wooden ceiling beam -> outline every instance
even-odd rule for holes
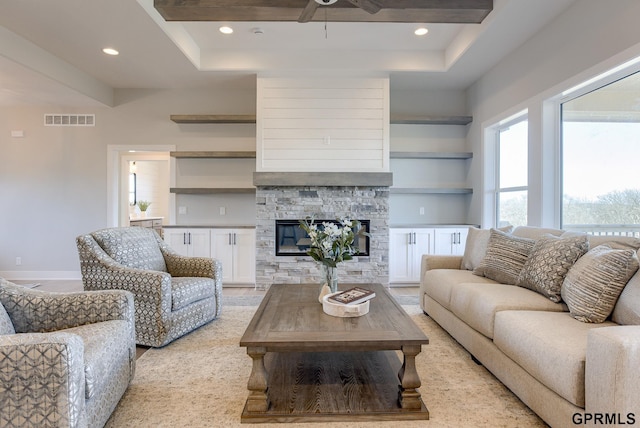
[[[493,0],[353,0],[365,7],[374,8],[379,4],[380,10],[376,13],[371,13],[352,4],[350,0],[341,0],[330,6],[320,6],[326,13],[314,13],[309,19],[313,21],[326,21],[335,22],[386,22],[409,23],[481,23],[493,8]],[[297,22],[303,17],[303,13],[309,6],[309,0],[154,0],[154,6],[166,21],[213,21],[260,22],[283,21]]]

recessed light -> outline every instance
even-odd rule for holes
[[[231,34],[233,33],[233,29],[231,27],[225,26],[223,26],[219,28],[219,31],[224,34]]]
[[[415,35],[420,36],[426,35],[428,33],[428,29],[424,27],[422,27],[417,29],[416,29],[414,33]]]
[[[103,53],[114,56],[119,55],[119,51],[115,50],[117,49],[109,48],[105,48],[101,51],[103,51]]]

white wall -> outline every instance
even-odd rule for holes
[[[483,140],[483,128],[524,109],[529,109],[530,165],[529,223],[533,225],[558,226],[553,192],[557,190],[554,182],[558,173],[556,158],[557,129],[553,128],[554,117],[545,104],[545,100],[578,83],[596,75],[634,55],[639,55],[640,34],[637,30],[637,20],[640,15],[640,3],[636,0],[618,0],[611,2],[596,0],[581,0],[576,2],[561,15],[481,78],[467,91],[469,112],[474,118],[469,134],[469,145],[476,155],[470,173],[471,181],[476,185],[471,205],[469,222],[481,224],[486,227],[492,226],[488,221],[487,208],[482,205],[483,187],[483,167],[482,156],[488,142]]]
[[[118,90],[116,96],[117,107],[86,110],[61,107],[31,108],[0,108],[0,244],[0,275],[12,279],[38,279],[78,277],[79,267],[75,237],[107,226],[107,145],[175,145],[178,150],[255,150],[255,125],[227,125],[223,128],[212,125],[179,125],[169,120],[170,114],[255,114],[255,86],[235,89],[186,90]],[[43,127],[44,113],[96,113],[96,127]],[[24,138],[11,138],[11,130],[24,130]],[[227,218],[233,218],[237,213],[231,208],[227,210]],[[16,257],[22,257],[22,266],[15,265]]]

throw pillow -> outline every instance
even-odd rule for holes
[[[489,278],[504,284],[508,284],[515,285],[518,279],[520,273],[533,247],[535,241],[530,239],[517,237],[511,235],[491,228],[486,254],[479,266],[473,270],[473,274]]]
[[[575,237],[563,238],[551,235],[545,235],[536,241],[519,275],[516,285],[530,289],[539,293],[557,303],[561,301],[561,290],[562,284],[569,270],[579,258],[589,250],[589,242],[586,233]]]
[[[481,229],[474,227],[470,227],[468,233],[466,241],[464,253],[461,264],[461,269],[468,270],[473,270],[480,264],[486,253],[487,248],[490,236],[490,229]],[[513,226],[509,225],[509,226],[498,228],[498,230],[509,233],[513,230]]]
[[[635,251],[627,249],[614,249],[607,245],[601,245],[592,249],[579,259],[569,271],[561,288],[561,295],[568,307],[571,315],[579,321],[593,323],[601,323],[605,321],[613,310],[617,300],[626,284],[638,269],[639,261]]]
[[[0,335],[15,334],[15,330],[12,322],[9,316],[1,302],[0,303]]]

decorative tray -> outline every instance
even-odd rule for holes
[[[323,310],[326,314],[337,317],[358,317],[367,314],[369,311],[369,300],[359,304],[346,305],[338,303],[334,303],[327,300],[330,296],[341,293],[341,291],[325,295],[322,302],[323,306]]]

